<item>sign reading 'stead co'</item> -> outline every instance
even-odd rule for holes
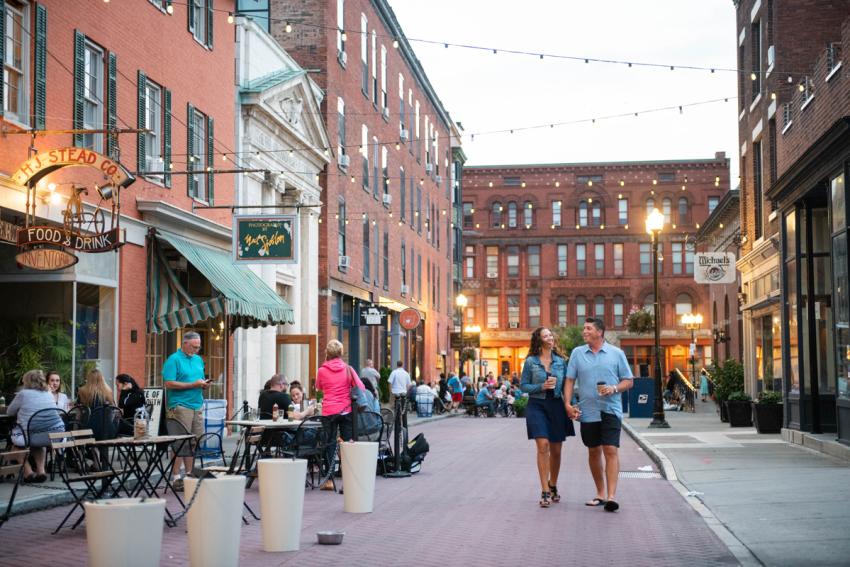
[[[256,263],[260,262],[287,263],[297,263],[297,220],[295,215],[272,215],[258,216],[236,215],[234,219],[233,236],[233,254],[235,263]]]
[[[736,259],[734,253],[727,253],[718,252],[714,253],[697,253],[695,256],[695,263],[694,278],[696,283],[703,284],[727,284],[736,282]]]

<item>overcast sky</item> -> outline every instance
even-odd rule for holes
[[[443,103],[454,119],[461,122],[467,134],[584,119],[729,97],[729,102],[643,115],[508,134],[476,135],[473,141],[466,137],[463,145],[470,165],[710,158],[722,150],[732,159],[732,180],[738,175],[736,77],[734,72],[676,70],[549,59],[410,42]],[[389,0],[408,38],[583,57],[735,69],[736,63],[735,10],[731,0],[525,0],[519,3],[500,0]]]

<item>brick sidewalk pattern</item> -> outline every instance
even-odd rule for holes
[[[459,417],[415,426],[411,433],[424,432],[432,448],[420,473],[408,479],[376,479],[375,511],[370,514],[345,514],[342,495],[316,490],[307,490],[300,551],[274,554],[262,552],[260,523],[253,520],[241,530],[241,565],[406,565],[429,566],[462,565],[582,565],[627,564],[631,566],[734,565],[736,560],[703,521],[663,478],[621,478],[618,493],[621,510],[614,514],[582,505],[596,493],[586,465],[586,451],[577,437],[566,440],[560,485],[562,502],[544,510],[536,505],[539,496],[533,443],[526,439],[524,419]],[[86,563],[85,527],[49,535],[68,508],[62,507],[13,517],[0,531],[0,540],[12,543],[14,551],[0,556],[0,565],[41,565],[78,567]],[[165,528],[161,561],[162,566],[189,565],[185,519],[178,528]],[[622,434],[621,470],[634,471],[653,463],[626,434]],[[341,546],[322,546],[315,544],[315,531],[333,529],[347,532]],[[257,482],[245,498],[259,512]]]

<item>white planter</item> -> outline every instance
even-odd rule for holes
[[[190,565],[194,567],[236,567],[239,563],[239,559],[242,513],[246,481],[244,476],[233,475],[216,478],[207,478],[201,482],[199,494],[187,514]],[[188,504],[199,480],[192,478],[185,478],[183,500]]]
[[[121,498],[117,499],[85,502],[86,528],[88,559],[88,565],[92,567],[157,567],[160,563],[160,559],[166,501],[162,499]]]
[[[352,513],[369,513],[373,511],[374,494],[376,474],[378,449],[378,442],[344,442],[340,444],[342,473],[344,493],[344,511]]]
[[[299,547],[303,516],[303,510],[307,465],[307,461],[303,459],[263,459],[258,462],[258,466],[263,549],[267,552],[298,551]]]

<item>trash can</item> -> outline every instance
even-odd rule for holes
[[[216,433],[220,436],[217,438],[211,436],[204,439],[201,449],[213,454],[222,450],[218,442],[224,435],[224,423],[227,418],[227,399],[210,399],[204,400],[203,407],[204,429],[206,433]]]
[[[157,567],[160,563],[161,548],[166,500],[157,498],[146,499],[132,498],[120,498],[85,502],[86,528],[88,564],[93,567]]]
[[[342,475],[344,490],[344,511],[352,513],[369,513],[373,511],[374,495],[378,449],[378,442],[344,442],[340,444]]]
[[[187,514],[187,521],[190,565],[194,567],[218,566],[217,567],[239,566],[239,559],[242,513],[246,481],[243,475],[215,478],[207,478],[201,481],[199,493]],[[198,479],[187,477],[184,481],[184,499],[188,502],[193,495]]]
[[[306,479],[307,461],[303,459],[260,459],[258,465],[263,551],[269,552],[298,551],[299,547],[303,516],[304,490]]]
[[[654,404],[654,389],[655,381],[651,378],[635,378],[633,381],[633,387],[628,391],[629,397],[629,416],[632,418],[648,418],[652,417]]]

